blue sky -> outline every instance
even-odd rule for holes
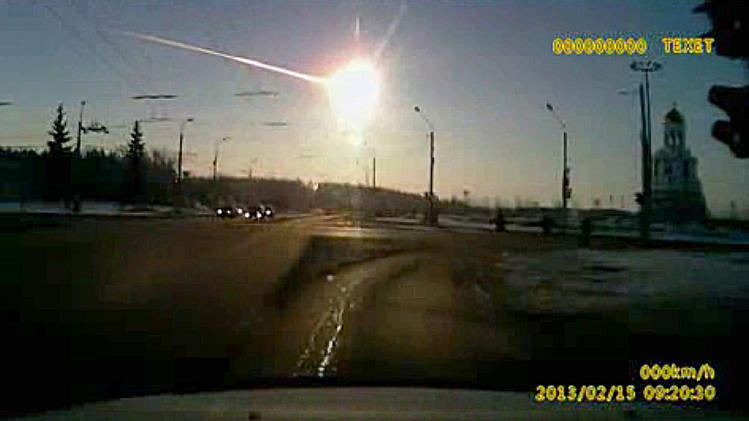
[[[687,143],[697,159],[709,207],[720,213],[735,199],[740,209],[748,208],[749,163],[734,158],[710,136],[710,126],[723,115],[705,100],[711,84],[745,84],[747,75],[742,64],[719,56],[664,56],[661,36],[696,36],[710,28],[705,16],[691,13],[698,1],[440,1],[411,1],[377,64],[383,82],[377,114],[361,146],[337,128],[324,90],[314,84],[209,56],[124,37],[116,31],[125,30],[178,40],[324,77],[345,63],[356,48],[353,33],[356,16],[361,17],[361,50],[373,51],[382,41],[401,6],[401,1],[317,1],[100,1],[0,2],[0,100],[13,100],[14,106],[0,108],[0,145],[44,144],[54,106],[63,101],[74,124],[81,99],[87,100],[86,119],[117,127],[146,117],[196,118],[186,129],[186,170],[209,175],[216,138],[231,137],[222,147],[218,171],[228,175],[247,175],[251,161],[256,175],[362,183],[373,152],[377,157],[378,185],[423,193],[427,184],[427,142],[424,123],[412,108],[419,104],[436,126],[436,191],[443,199],[469,189],[472,197],[513,199],[518,196],[550,204],[558,198],[561,167],[561,130],[543,104],[551,101],[568,124],[574,203],[587,208],[597,196],[607,206],[611,194],[617,207],[624,195],[626,207],[633,207],[633,193],[639,189],[639,127],[636,97],[616,94],[619,89],[635,87],[641,77],[629,70],[630,56],[554,56],[550,46],[556,36],[630,36],[648,39],[648,54],[664,65],[652,80],[654,147],[662,145],[661,118],[675,101],[687,120]],[[178,123],[146,124],[146,141],[148,147],[177,151]],[[83,144],[113,148],[126,142],[128,128],[113,128],[110,135],[87,135]],[[178,93],[175,101],[135,101],[131,96],[146,93]],[[278,97],[235,97],[236,92],[261,89],[279,91]],[[264,126],[269,121],[288,121],[287,127]]]

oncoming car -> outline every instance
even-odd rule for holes
[[[274,213],[273,209],[269,206],[265,206],[261,205],[262,212],[264,220],[265,219],[271,219],[274,217]]]
[[[263,205],[258,205],[260,206],[250,207],[242,214],[245,219],[255,220],[259,221],[273,219],[274,213],[271,207]]]
[[[240,208],[237,208],[225,206],[217,208],[215,212],[217,217],[224,218],[233,218],[236,216],[241,214],[241,212]]]

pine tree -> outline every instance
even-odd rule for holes
[[[51,129],[48,133],[52,138],[47,144],[49,149],[45,164],[46,170],[45,195],[48,200],[57,200],[64,199],[67,207],[69,203],[71,187],[71,146],[67,145],[71,140],[67,127],[63,105],[59,104],[56,110],[56,116],[51,125]]]
[[[131,200],[136,200],[142,192],[143,180],[143,164],[145,152],[145,144],[143,140],[143,134],[140,129],[139,123],[137,120],[134,125],[133,130],[130,135],[130,140],[127,147],[126,157],[130,173],[131,191]]]
[[[143,139],[143,134],[140,129],[139,123],[137,120],[134,125],[133,130],[130,135],[130,140],[128,144],[127,154],[127,158],[131,168],[141,165],[145,152],[145,145]]]
[[[49,153],[54,156],[59,156],[67,154],[71,152],[71,146],[65,145],[72,140],[67,128],[67,122],[64,114],[63,105],[59,104],[56,110],[56,117],[52,123],[52,127],[48,134],[52,136],[52,140],[47,142],[49,149]]]

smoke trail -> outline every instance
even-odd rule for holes
[[[398,14],[389,26],[385,36],[380,44],[377,49],[374,55],[374,59],[377,60],[389,42],[390,38],[392,37],[400,23],[407,9],[407,6],[404,0],[401,4]]]
[[[127,31],[120,31],[121,34],[142,40],[183,49],[221,57],[230,60],[255,67],[264,69],[294,77],[303,80],[315,83],[324,83],[327,79],[316,76],[309,75],[280,67],[264,63],[259,61],[224,53],[201,47],[191,45],[150,35],[141,34]]]

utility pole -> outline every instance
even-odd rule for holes
[[[372,166],[373,164],[372,179],[372,188],[375,189],[376,189],[376,157],[373,156],[372,161],[373,161]]]
[[[84,99],[82,102],[81,100],[80,112],[77,130],[77,142],[76,151],[77,155],[81,156],[81,139],[83,128],[83,115],[84,107],[86,103]]]
[[[220,143],[228,140],[230,137],[224,137],[215,141],[215,150],[213,164],[213,183],[214,187],[215,203],[217,207],[219,203],[219,190],[217,180],[217,164],[219,152]]]
[[[217,161],[218,159],[220,142],[224,142],[231,138],[229,137],[224,137],[217,141],[216,142],[215,151],[213,163],[213,180],[216,181],[217,179]]]
[[[562,223],[566,228],[567,222],[567,218],[568,200],[571,196],[570,179],[570,169],[568,165],[568,136],[566,128],[566,123],[557,115],[553,106],[547,102],[546,107],[554,116],[558,121],[563,131],[563,174],[561,190],[562,196]]]
[[[177,185],[177,198],[181,199],[183,176],[182,166],[183,148],[184,132],[184,128],[186,123],[194,121],[194,118],[187,118],[180,123],[179,141],[178,164]]]
[[[252,157],[251,156],[249,160],[248,179],[248,198],[247,205],[250,206],[253,199],[253,165],[257,162],[257,158]]]
[[[656,70],[653,66],[652,70],[648,70],[644,71],[645,85],[645,96],[647,124],[647,135],[648,143],[651,144],[652,140],[652,127],[651,100],[649,82],[649,73]]]
[[[189,122],[193,122],[195,120],[192,118],[188,118],[183,120],[180,126],[179,141],[178,165],[178,183],[181,184],[183,179],[182,165],[183,147],[184,132],[185,124]]]
[[[249,162],[249,168],[248,177],[251,181],[253,177],[253,167],[257,162],[257,157],[250,157]]]
[[[427,124],[430,130],[429,134],[430,146],[429,176],[429,181],[428,202],[429,206],[427,218],[429,225],[437,225],[438,218],[435,211],[434,200],[433,182],[434,176],[434,165],[435,161],[434,154],[434,127],[431,122],[423,113],[419,107],[415,105],[414,110],[419,113]]]
[[[434,194],[433,190],[434,168],[435,161],[434,154],[434,131],[432,130],[429,135],[430,137],[430,166],[429,181],[430,213],[430,217],[433,217],[434,207]]]
[[[563,220],[566,226],[566,214],[568,207],[568,199],[569,179],[568,156],[567,149],[568,141],[566,128],[563,134],[563,172],[562,195],[562,202],[564,215],[563,216]]]
[[[214,159],[212,163],[212,170],[213,168],[212,174],[212,178],[214,182],[216,181],[217,177],[217,163],[218,151],[218,147],[216,147],[215,150]]]
[[[643,190],[641,203],[640,226],[641,237],[644,241],[648,241],[650,237],[651,190],[650,141],[648,134],[648,127],[646,113],[646,105],[644,89],[641,83],[639,89],[639,93],[641,110],[642,126],[641,136],[642,156],[642,188]]]
[[[184,138],[182,129],[181,131],[180,129],[179,137],[179,141],[178,162],[178,168],[177,181],[178,185],[181,184],[182,180],[182,165],[183,143],[183,138]]]
[[[654,72],[660,69],[661,65],[654,61],[650,60],[646,62],[638,61],[631,63],[630,69],[644,73],[644,79],[645,85],[644,89],[641,83],[639,88],[642,123],[642,134],[641,138],[642,148],[642,181],[643,185],[642,190],[640,228],[642,240],[647,241],[650,239],[650,223],[652,212],[652,165],[651,146],[652,142],[650,102],[649,73]]]

